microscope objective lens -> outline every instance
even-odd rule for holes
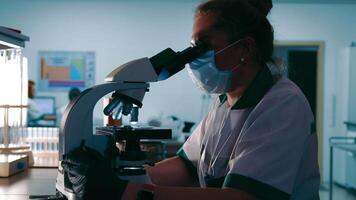
[[[133,106],[131,103],[124,103],[123,106],[122,110],[122,114],[126,116],[131,113],[131,110]]]

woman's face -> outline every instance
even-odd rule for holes
[[[209,44],[214,50],[216,52],[223,49],[232,43],[229,42],[227,34],[223,31],[217,30],[214,27],[216,15],[211,13],[201,13],[196,16],[194,23],[192,37],[193,43],[202,42]],[[217,66],[222,70],[230,70],[236,66],[240,63],[241,59],[242,48],[238,48],[239,44],[234,45],[234,46],[227,48],[220,53],[215,56],[215,61]]]
[[[218,68],[222,70],[230,70],[234,69],[232,73],[232,86],[229,91],[231,92],[243,85],[245,86],[256,74],[257,69],[249,66],[249,62],[251,58],[249,55],[249,45],[255,43],[249,38],[244,38],[242,42],[240,42],[233,46],[226,49],[220,53],[215,56],[215,62]],[[216,18],[216,15],[211,13],[199,13],[196,17],[194,22],[192,34],[193,45],[198,42],[203,42],[209,44],[214,50],[216,52],[223,49],[232,43],[228,40],[228,36],[224,31],[215,29],[214,26]],[[240,61],[243,57],[244,62]]]

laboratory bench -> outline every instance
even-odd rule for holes
[[[24,171],[18,173],[6,178],[0,178],[0,200],[18,200],[29,199],[30,195],[55,195],[55,183],[57,174],[57,170],[56,166],[59,160],[52,158],[57,158],[57,152],[34,152],[33,154],[34,156],[35,166],[54,166],[51,168],[29,168]],[[183,142],[176,141],[172,140],[168,140],[162,141],[142,141],[142,144],[148,146],[148,151],[153,150],[154,154],[153,157],[156,157],[151,161],[158,161],[162,159],[176,155],[177,150],[182,146]],[[151,145],[155,146],[154,148],[150,148]],[[157,158],[157,154],[163,155],[158,157]]]
[[[55,185],[57,174],[57,168],[30,168],[26,170],[19,173],[6,178],[0,178],[0,200],[25,200],[29,199],[30,195],[54,195],[56,190],[55,189]]]
[[[6,178],[0,178],[0,200],[22,200],[29,199],[30,195],[38,196],[43,195],[55,195],[55,184],[57,173],[57,168],[53,167],[54,168],[29,168],[26,170]],[[177,150],[182,146],[183,142],[169,141],[164,142],[165,153],[165,157],[169,157],[174,156]],[[47,163],[48,165],[52,163]],[[37,161],[35,158],[35,162]]]

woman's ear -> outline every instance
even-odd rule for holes
[[[249,36],[244,39],[243,39],[242,43],[245,48],[246,52],[248,55],[252,55],[256,54],[257,48],[255,39]]]
[[[241,58],[243,58],[244,62],[247,63],[251,62],[257,58],[257,49],[256,42],[254,38],[247,36],[249,37],[244,38],[241,42],[242,42],[242,49]]]

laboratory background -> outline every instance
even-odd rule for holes
[[[180,52],[190,46],[195,7],[202,1],[195,0],[0,0],[0,177],[0,199],[25,199],[30,196],[50,195],[56,193],[56,183],[60,137],[60,127],[69,104],[85,91],[97,85],[104,84],[108,74],[121,65],[133,60],[153,56],[167,48]],[[320,199],[340,199],[351,200],[356,199],[356,14],[356,0],[275,0],[268,18],[274,28],[275,38],[274,54],[285,68],[285,74],[301,88],[310,103],[316,122],[315,126],[318,136],[318,156],[321,178]],[[157,161],[174,155],[209,110],[216,96],[204,93],[195,86],[189,77],[187,70],[183,70],[166,80],[151,83],[142,101],[142,108],[131,108],[137,111],[136,115],[107,117],[103,112],[104,106],[116,100],[109,94],[98,99],[93,110],[91,129],[109,124],[136,124],[171,129],[172,139],[148,139],[143,141],[141,146],[152,161]],[[78,127],[87,125],[77,123]]]

